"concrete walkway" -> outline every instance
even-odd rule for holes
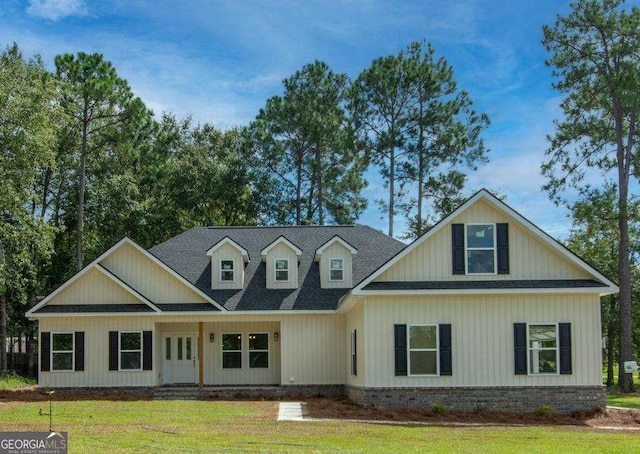
[[[303,416],[303,404],[300,402],[280,402],[279,407],[278,421],[304,421],[305,419]]]

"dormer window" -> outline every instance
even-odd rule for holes
[[[285,282],[289,280],[289,261],[286,259],[275,259],[275,281],[280,282]]]
[[[250,261],[248,251],[228,237],[225,237],[210,248],[205,254],[211,258],[211,289],[242,289],[244,284],[245,266]]]
[[[330,281],[344,281],[344,259],[330,259]]]
[[[496,253],[495,224],[466,224],[466,254],[467,274],[495,274]]]
[[[220,260],[220,282],[234,282],[234,260]]]

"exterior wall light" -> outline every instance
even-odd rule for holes
[[[278,342],[279,340],[279,332],[274,332],[274,341]]]
[[[210,333],[209,339],[211,343],[212,342],[213,344],[215,336],[214,333]]]

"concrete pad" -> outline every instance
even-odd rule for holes
[[[279,402],[279,408],[278,421],[304,421],[303,412],[302,407],[304,405],[300,402]]]

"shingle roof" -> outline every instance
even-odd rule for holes
[[[407,245],[367,226],[349,226],[230,227],[196,227],[150,249],[152,254],[228,310],[335,310],[339,300],[350,289],[321,289],[319,266],[314,260],[315,250],[337,235],[359,251],[353,257],[353,285],[355,286]],[[206,256],[206,251],[227,236],[248,251],[251,261],[246,265],[244,288],[240,290],[211,290],[211,258]],[[261,251],[280,237],[284,237],[303,251],[298,270],[299,289],[266,289],[266,265],[261,259]]]
[[[452,289],[459,290],[472,289],[470,290],[487,289],[556,289],[581,288],[608,287],[606,285],[594,280],[584,279],[576,279],[574,280],[495,280],[473,281],[469,280],[465,281],[461,280],[455,281],[408,281],[386,282],[373,282],[365,286],[363,290],[380,290],[385,291],[408,290],[447,290]]]

